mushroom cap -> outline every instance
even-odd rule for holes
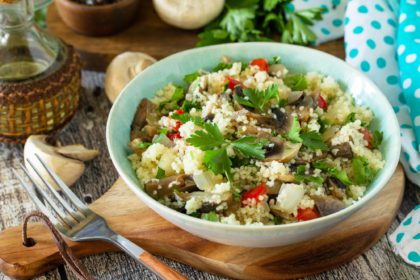
[[[56,151],[56,147],[49,145],[46,140],[48,136],[44,135],[32,135],[26,141],[24,149],[24,157],[25,165],[32,177],[37,179],[39,178],[28,162],[28,158],[32,163],[41,173],[42,177],[54,186],[55,184],[43,166],[35,156],[35,152],[64,182],[69,186],[75,183],[78,178],[82,175],[85,169],[85,164],[81,161],[63,156]]]
[[[161,19],[165,22],[176,27],[184,29],[197,29],[204,26],[216,18],[222,11],[226,0],[211,0],[213,1],[205,0],[153,0],[154,7]]]
[[[106,71],[105,78],[105,91],[110,101],[113,103],[120,93],[123,88],[138,74],[146,68],[152,64],[156,62],[156,59],[146,54],[139,52],[124,52],[115,57],[111,62],[108,67]]]

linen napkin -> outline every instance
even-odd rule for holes
[[[350,0],[346,1],[334,0],[330,1],[318,0],[294,0],[291,9],[297,10],[320,6],[326,8],[323,21],[315,23],[312,29],[319,38],[317,44],[340,37],[344,34],[345,42],[346,62],[368,75],[382,90],[391,103],[399,121],[401,132],[402,147],[401,160],[408,178],[416,184],[420,185],[420,30],[420,0]],[[388,236],[395,252],[399,255],[408,263],[420,267],[420,204],[408,215],[394,233]]]

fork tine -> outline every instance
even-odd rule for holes
[[[59,224],[58,220],[55,217],[55,216],[50,213],[45,206],[41,201],[33,192],[20,175],[15,169],[12,169],[12,170],[14,174],[17,178],[23,187],[26,192],[39,210],[46,215],[47,215],[54,225],[55,224]]]
[[[88,209],[87,207],[69,188],[54,171],[50,169],[46,163],[40,158],[38,154],[35,153],[35,155],[40,162],[46,170],[57,185],[70,200],[75,206],[79,208],[79,209],[83,214]]]
[[[28,157],[27,161],[31,167],[44,184],[45,185],[47,186],[50,191],[51,192],[52,192],[55,197],[61,204],[70,215],[71,216],[77,221],[79,221],[83,218],[79,217],[77,217],[79,216],[73,212],[75,212],[71,207],[62,197],[48,181],[43,178],[39,172],[39,171],[34,165],[30,159]]]
[[[75,224],[70,222],[68,219],[65,219],[65,215],[62,211],[49,197],[44,191],[41,187],[38,186],[38,185],[31,176],[29,172],[26,168],[26,167],[21,164],[20,165],[21,167],[25,173],[29,178],[37,190],[38,190],[41,195],[47,202],[55,212],[56,212],[57,216],[63,225],[68,225],[66,226],[70,228],[74,226]],[[51,212],[44,207],[44,208],[47,212],[47,213]],[[39,176],[38,172],[37,175]]]

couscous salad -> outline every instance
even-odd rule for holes
[[[234,61],[224,56],[221,62],[212,69],[199,70],[184,77],[185,85],[169,84],[159,91],[153,99],[142,99],[132,123],[130,146],[133,152],[129,157],[138,177],[149,195],[163,204],[188,215],[211,221],[229,224],[254,225],[268,225],[290,223],[315,219],[338,211],[350,205],[362,197],[375,175],[385,164],[379,149],[382,139],[382,133],[369,128],[374,116],[368,108],[356,105],[352,97],[343,91],[334,79],[314,72],[304,73],[290,73],[277,57],[270,60],[257,58],[249,62]]]

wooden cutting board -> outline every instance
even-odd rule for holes
[[[133,51],[144,52],[158,59],[183,50],[194,48],[198,40],[197,35],[199,31],[187,31],[172,27],[161,21],[153,8],[152,1],[140,1],[139,13],[136,21],[127,29],[121,32],[111,36],[99,37],[89,37],[76,33],[64,24],[57,12],[55,5],[51,5],[48,10],[47,17],[47,25],[49,31],[75,47],[81,55],[83,61],[86,69],[103,71],[112,59],[118,54],[125,51]],[[341,58],[344,58],[343,40],[337,40],[315,47]]]
[[[170,258],[190,265],[204,271],[240,279],[280,279],[304,276],[328,270],[338,265],[348,262],[375,244],[386,232],[394,219],[403,197],[405,179],[401,165],[400,165],[385,188],[371,202],[348,219],[314,239],[293,245],[271,248],[248,248],[223,245],[208,241],[192,235],[176,227],[160,217],[139,200],[128,188],[121,179],[117,180],[110,190],[91,205],[92,209],[105,218],[113,229],[152,253]],[[34,223],[29,226],[29,235],[37,243],[32,247],[23,247],[21,237],[21,227],[10,228],[0,233],[0,271],[13,278],[30,278],[52,269],[62,261],[48,231],[40,224]],[[110,245],[100,242],[91,242],[77,243],[68,241],[69,246],[73,249],[77,256],[82,256],[118,250]]]

